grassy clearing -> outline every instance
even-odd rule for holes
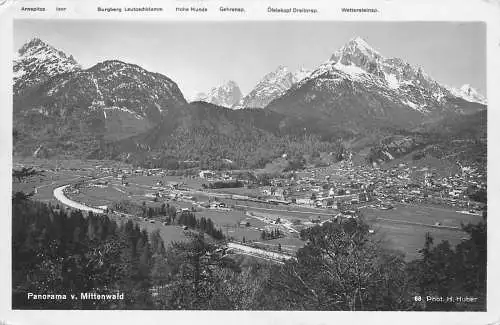
[[[222,193],[238,195],[253,197],[257,197],[262,195],[262,193],[259,189],[255,188],[256,189],[251,189],[243,187],[239,188],[234,188],[214,189],[210,189],[211,192],[216,193]]]
[[[283,210],[279,208],[275,210],[271,209],[268,210],[256,208],[247,208],[247,211],[255,213],[261,215],[268,215],[272,217],[283,217],[292,221],[296,219],[303,221],[307,221],[311,219],[318,219],[319,216],[322,220],[330,218],[338,213],[336,210],[328,210],[324,212],[322,210],[306,212],[294,212]]]
[[[442,208],[438,208],[422,206],[414,206],[397,204],[399,205],[395,205],[395,209],[389,210],[382,210],[370,208],[366,208],[361,210],[368,220],[376,218],[376,217],[422,223],[432,225],[439,221],[444,226],[451,226],[460,227],[460,223],[467,223],[471,222],[476,223],[480,221],[483,217],[464,214],[456,212],[456,210]]]
[[[224,234],[229,238],[234,238],[235,240],[242,241],[244,237],[246,241],[250,241],[259,240],[261,232],[257,228],[264,228],[267,224],[256,219],[245,216],[243,212],[239,211],[230,211],[226,212],[211,210],[205,210],[196,213],[196,217],[199,218],[203,217],[210,218],[217,226],[223,230]],[[241,226],[239,225],[241,221],[250,221],[250,226]]]
[[[245,219],[247,217],[240,211],[227,211],[227,212],[211,210],[207,209],[196,213],[198,218],[202,216],[209,218],[216,224],[220,226],[227,225],[237,225],[240,221]]]
[[[453,210],[419,206],[413,206],[397,205],[395,209],[391,210],[381,210],[368,208],[362,210],[368,222],[373,223],[372,227],[376,230],[376,234],[377,238],[382,239],[386,247],[405,252],[408,260],[418,257],[417,250],[421,249],[425,242],[425,234],[429,233],[433,236],[436,244],[446,239],[453,245],[458,244],[462,238],[466,238],[466,233],[457,230],[429,227],[392,222],[386,219],[398,220],[433,225],[437,222],[444,226],[459,227],[461,223],[476,223],[480,221],[482,217],[458,213]],[[377,220],[377,217],[383,218],[387,220]]]
[[[141,229],[145,229],[149,232],[155,231],[154,230],[159,228],[161,238],[164,240],[166,246],[170,245],[173,242],[183,241],[188,240],[188,237],[184,234],[187,234],[181,229],[183,228],[179,226],[169,225],[171,226],[158,225],[159,223],[152,224],[147,222],[141,222],[140,225]]]
[[[123,200],[128,198],[128,195],[118,191],[112,186],[108,186],[104,188],[94,187],[90,188],[78,194],[70,195],[71,199],[91,206],[97,206],[108,205],[114,202]]]
[[[251,228],[240,227],[238,228],[229,228],[227,233],[226,234],[226,229],[223,229],[224,233],[227,237],[232,238],[231,237],[238,241],[242,241],[244,237],[246,241],[259,241],[261,232],[255,229]]]
[[[279,244],[281,244],[282,251],[286,253],[294,253],[300,248],[304,246],[305,242],[298,238],[290,237],[283,237],[285,238],[280,238],[267,241],[262,241],[261,244],[264,248],[266,246],[274,248],[272,249],[277,249]]]
[[[78,174],[66,172],[57,173],[48,172],[44,172],[44,174],[31,177],[19,182],[15,179],[12,180],[12,191],[16,192],[18,191],[22,191],[26,193],[30,193],[34,192],[36,187],[36,192],[33,198],[36,200],[46,201],[50,201],[53,197],[53,190],[58,187],[74,181],[80,176]]]
[[[384,245],[388,248],[404,252],[408,260],[414,259],[419,257],[418,250],[423,248],[425,241],[425,235],[427,231],[434,237],[434,241],[436,244],[444,240],[448,240],[453,245],[457,244],[467,235],[464,233],[452,230],[421,227],[387,222],[378,222],[372,226],[376,231],[376,238],[382,241]]]

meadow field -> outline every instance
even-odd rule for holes
[[[434,239],[434,243],[437,244],[443,240],[447,240],[453,245],[458,244],[463,238],[467,238],[467,234],[461,230],[461,223],[465,224],[470,223],[478,223],[482,217],[478,216],[463,214],[450,209],[446,209],[430,207],[405,205],[397,204],[393,210],[383,210],[367,208],[361,210],[367,221],[375,231],[376,237],[383,241],[388,248],[404,252],[409,260],[418,257],[417,250],[423,248],[425,241],[425,236],[428,232]],[[435,226],[436,222],[439,222],[441,226]]]

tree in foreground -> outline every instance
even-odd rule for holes
[[[423,297],[466,297],[477,298],[477,301],[465,303],[458,301],[451,303],[446,301],[429,302],[423,301],[422,308],[426,310],[486,310],[486,280],[487,258],[487,235],[486,210],[483,215],[483,219],[480,223],[463,225],[463,230],[470,236],[453,248],[447,240],[435,245],[433,238],[427,233],[425,247],[419,251],[422,257],[408,264],[408,273],[410,280],[414,285],[414,290],[417,295]]]
[[[385,249],[369,235],[368,226],[360,219],[348,219],[303,230],[300,236],[307,244],[297,252],[297,259],[273,266],[252,262],[251,266],[239,267],[226,253],[224,246],[209,235],[208,229],[214,229],[210,219],[185,215],[182,220],[201,230],[189,234],[189,240],[172,244],[166,249],[158,231],[148,234],[131,221],[119,225],[105,216],[96,216],[91,213],[86,217],[78,210],[68,214],[43,203],[13,196],[12,209],[13,213],[12,234],[12,274],[13,308],[69,309],[164,309],[249,310],[256,309],[291,310],[484,310],[486,305],[486,274],[487,242],[486,213],[482,222],[462,226],[469,237],[453,248],[446,240],[436,245],[432,237],[428,235],[420,258],[407,264],[400,255]],[[26,299],[26,292],[42,293],[85,292],[113,293],[124,292],[126,299],[118,302],[82,301],[45,302],[34,305]],[[414,296],[461,296],[476,297],[480,300],[476,304],[424,303],[415,301]]]
[[[225,252],[220,246],[207,240],[203,233],[197,233],[191,232],[187,234],[191,239],[186,242],[174,242],[169,248],[166,253],[169,272],[167,283],[163,287],[159,289],[160,294],[156,301],[163,309],[187,309],[191,310],[196,309],[206,310],[215,309],[231,309],[228,297],[220,294],[222,288],[223,274],[228,275],[223,271],[227,269],[230,275],[240,270],[231,259],[225,257]]]
[[[282,267],[274,268],[268,285],[269,297],[267,304],[269,309],[318,310],[404,310],[412,307],[407,292],[408,283],[405,274],[405,263],[402,256],[382,249],[379,244],[373,241],[368,234],[368,227],[362,220],[350,219],[343,223],[328,223],[305,230],[301,234],[303,240],[307,241],[306,246],[298,251],[297,260],[288,262]]]

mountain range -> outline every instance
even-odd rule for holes
[[[203,93],[199,94],[195,99],[234,109],[249,108],[264,108],[272,101],[280,97],[293,86],[308,78],[315,79],[328,72],[337,72],[348,76],[339,75],[337,79],[350,79],[354,81],[360,81],[366,86],[374,88],[378,87],[380,91],[385,93],[393,102],[397,96],[403,105],[428,114],[438,106],[449,106],[460,109],[458,106],[447,102],[452,102],[458,98],[470,102],[486,105],[486,99],[473,88],[467,84],[457,89],[443,85],[434,80],[419,67],[414,67],[398,58],[385,58],[360,37],[356,37],[333,54],[329,60],[312,71],[303,68],[292,73],[286,66],[280,66],[275,70],[265,75],[247,95],[243,96],[235,81],[230,81],[218,87],[212,88],[207,95]],[[238,96],[242,99],[237,103]]]
[[[247,95],[242,94],[236,82],[230,81],[196,97],[194,102],[188,103],[176,83],[165,75],[145,70],[139,66],[115,60],[101,62],[84,70],[73,57],[36,38],[23,45],[14,59],[14,153],[19,155],[70,156],[121,159],[135,162],[152,161],[160,163],[185,160],[210,162],[224,159],[237,162],[239,167],[261,166],[271,159],[288,151],[332,150],[341,143],[361,143],[360,138],[370,138],[369,145],[374,145],[383,138],[400,131],[421,132],[425,125],[434,125],[463,116],[481,114],[486,108],[486,100],[470,86],[464,86],[460,89],[451,89],[434,80],[420,68],[411,65],[398,58],[386,58],[360,38],[351,40],[315,69],[292,71],[283,66],[265,75]],[[478,129],[485,129],[484,119],[478,119]]]
[[[330,59],[322,64],[307,77],[293,87],[283,95],[269,104],[267,109],[298,116],[314,116],[320,119],[327,119],[336,124],[344,125],[356,130],[385,126],[396,127],[413,127],[427,121],[443,118],[450,115],[472,113],[484,109],[483,105],[465,100],[449,91],[446,87],[434,80],[420,68],[416,68],[398,58],[385,58],[362,39],[358,37],[351,40],[332,55]]]
[[[243,96],[237,84],[233,81],[229,81],[220,86],[212,88],[207,94],[201,92],[195,96],[195,101],[201,101],[233,109],[256,108],[264,108],[273,100],[283,95],[289,89],[308,75],[310,71],[302,68],[294,72],[290,71],[286,66],[278,66],[276,70],[268,73],[261,79],[247,95]]]

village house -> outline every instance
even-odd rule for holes
[[[215,177],[215,172],[208,170],[203,170],[199,172],[199,177],[203,179],[210,179]]]
[[[297,198],[296,201],[297,204],[302,205],[312,205],[314,204],[314,200],[313,200],[309,198]]]

